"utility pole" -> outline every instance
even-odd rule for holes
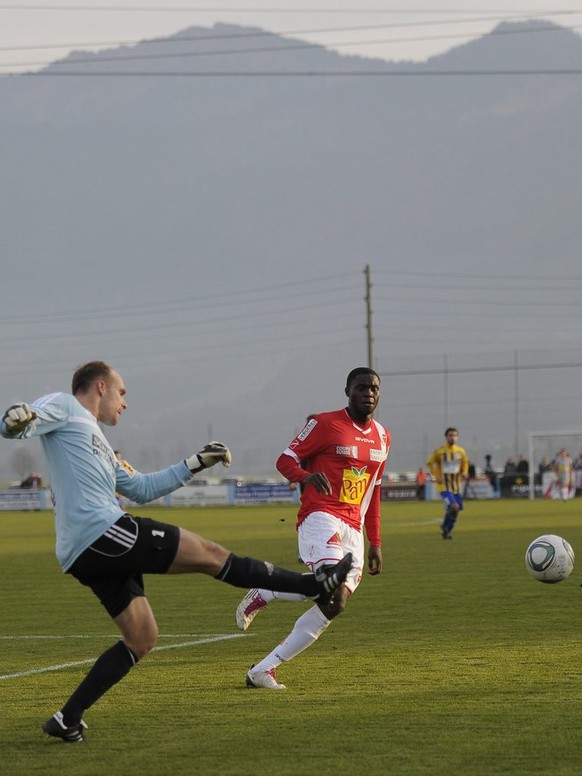
[[[364,272],[365,278],[365,291],[366,313],[367,346],[368,366],[373,369],[373,344],[372,323],[371,290],[370,266],[366,265]]]
[[[445,428],[449,428],[449,358],[446,353],[443,353],[443,403],[445,414]]]

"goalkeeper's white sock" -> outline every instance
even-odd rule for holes
[[[293,629],[287,638],[262,660],[254,666],[253,671],[266,671],[275,668],[285,661],[289,661],[316,641],[332,622],[324,616],[318,606],[313,606],[297,620]]]

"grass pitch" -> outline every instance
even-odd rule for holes
[[[440,503],[389,503],[383,505],[384,574],[365,578],[348,608],[313,647],[277,671],[288,691],[246,690],[245,670],[279,643],[306,605],[280,602],[259,615],[245,636],[236,630],[233,613],[243,592],[201,576],[149,577],[145,584],[160,626],[159,648],[84,715],[89,727],[84,744],[70,745],[44,738],[39,725],[62,705],[97,655],[117,639],[115,628],[90,592],[60,572],[53,551],[54,542],[51,513],[0,513],[0,772],[5,776],[44,774],[67,776],[190,774],[279,775],[366,773],[423,775],[580,774],[582,766],[582,595],[578,587],[582,546],[582,503],[512,501],[468,502],[450,542],[439,538]],[[216,540],[235,551],[297,569],[293,506],[168,510],[141,508],[138,513],[177,523]],[[544,533],[556,533],[568,539],[579,556],[572,576],[558,585],[543,585],[526,574],[523,557],[529,541]]]

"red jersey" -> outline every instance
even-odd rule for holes
[[[324,511],[344,521],[361,532],[364,523],[369,541],[375,546],[380,546],[380,486],[391,443],[391,435],[389,431],[373,419],[366,424],[359,424],[352,419],[345,409],[315,415],[276,461],[276,469],[291,482],[301,482],[312,472],[323,472],[331,483],[332,495],[320,494],[308,483],[304,489],[298,514],[298,526],[311,512]]]

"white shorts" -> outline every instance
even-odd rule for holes
[[[355,529],[343,521],[325,512],[313,512],[301,523],[298,529],[298,547],[301,558],[313,572],[322,565],[336,563],[344,557],[347,552],[352,552],[354,560],[354,565],[347,578],[345,585],[352,594],[360,584],[364,561],[364,540],[362,532]]]

